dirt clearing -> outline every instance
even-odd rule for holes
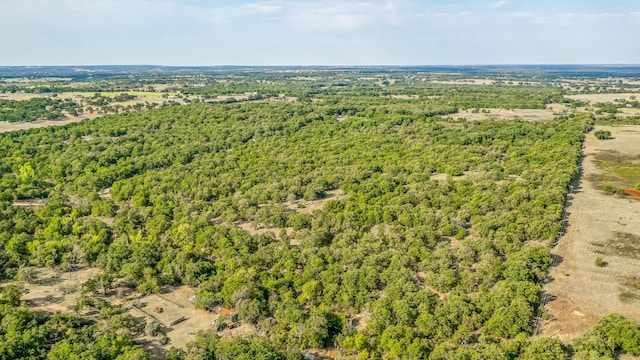
[[[590,180],[606,174],[606,170],[598,168],[594,161],[600,153],[613,151],[630,156],[640,155],[640,126],[611,127],[597,126],[597,130],[611,130],[614,140],[598,140],[589,135],[585,143],[581,179],[575,192],[569,195],[568,220],[568,229],[551,252],[560,259],[559,265],[550,270],[553,280],[543,288],[549,299],[546,309],[550,319],[544,321],[540,329],[540,335],[557,337],[566,343],[580,336],[603,316],[610,313],[618,313],[640,322],[640,314],[637,310],[640,305],[640,229],[640,201],[625,196],[611,195],[601,190]],[[603,261],[602,266],[595,265],[598,257]]]
[[[463,84],[484,85],[490,85],[495,83],[495,80],[491,79],[484,79],[479,78],[475,79],[468,79],[444,80],[433,80],[428,82],[443,84]]]
[[[270,232],[274,233],[278,239],[279,237],[281,228],[277,227],[270,227],[266,225],[262,224],[255,224],[249,221],[240,221],[234,223],[234,225],[244,230],[248,233],[253,236],[264,234]],[[285,230],[287,235],[291,235],[293,232],[293,227],[286,227]]]
[[[135,318],[158,322],[164,330],[165,335],[170,339],[169,344],[162,347],[166,352],[171,346],[186,349],[186,344],[194,340],[198,332],[211,329],[211,323],[221,316],[204,310],[196,309],[189,299],[196,291],[192,288],[185,286],[179,287],[169,287],[159,294],[148,295],[133,301],[127,301],[126,305],[130,308],[129,312]],[[223,338],[238,336],[247,336],[256,332],[255,328],[248,324],[241,323],[237,328],[224,330],[219,333]]]
[[[475,110],[471,109],[463,110],[451,115],[454,118],[465,118],[470,121],[474,121],[491,119],[500,120],[512,120],[535,121],[550,121],[556,116],[568,115],[572,110],[563,104],[556,103],[547,105],[546,109],[500,109],[496,108],[480,109]]]
[[[82,116],[67,118],[59,120],[41,120],[30,122],[10,122],[0,121],[0,132],[7,132],[19,130],[24,130],[28,129],[45,127],[52,126],[62,126],[67,124],[79,122],[90,118],[94,118],[97,116],[87,115],[82,115]]]
[[[335,190],[330,190],[325,192],[325,197],[320,199],[307,201],[305,200],[298,200],[285,203],[286,207],[290,210],[293,210],[299,213],[304,214],[311,214],[315,210],[324,208],[325,204],[329,201],[338,201],[346,197],[348,195],[341,189],[337,189]]]
[[[49,269],[39,269],[35,271],[33,282],[23,284],[24,293],[21,299],[29,310],[41,312],[48,312],[53,313],[58,312],[71,313],[69,307],[75,304],[76,299],[80,296],[81,285],[89,279],[101,273],[101,269],[91,268],[85,268],[74,271],[62,273]]]
[[[584,101],[588,101],[592,104],[609,102],[613,102],[618,99],[623,99],[629,101],[635,100],[632,97],[640,98],[640,93],[603,93],[601,94],[589,94],[567,95],[566,97],[571,99]]]
[[[163,359],[169,348],[173,346],[180,348],[185,348],[187,343],[194,340],[198,332],[211,329],[212,322],[221,316],[204,310],[196,309],[194,303],[190,299],[195,293],[195,289],[187,286],[173,287],[164,287],[160,294],[143,295],[129,289],[121,288],[110,289],[107,295],[92,295],[92,297],[104,299],[110,304],[120,306],[138,322],[143,328],[146,323],[153,322],[159,324],[161,333],[169,339],[168,343],[163,345],[159,341],[161,337],[137,334],[136,341],[150,350],[154,359]],[[62,273],[51,269],[33,269],[33,275],[29,283],[22,283],[23,293],[21,299],[25,308],[36,312],[55,313],[59,312],[73,314],[72,308],[78,298],[82,293],[82,284],[103,272],[95,268],[82,268],[75,271]],[[219,332],[222,338],[244,337],[257,333],[255,327],[243,322],[241,318],[238,326],[232,329],[226,329]]]
[[[0,99],[3,100],[10,100],[19,101],[28,100],[34,98],[38,98],[40,94],[24,93],[3,93],[1,94],[0,95]]]
[[[292,201],[285,202],[284,205],[288,210],[298,212],[296,213],[309,215],[318,209],[323,209],[325,205],[328,201],[337,201],[345,198],[348,195],[341,189],[337,189],[333,190],[325,191],[325,197],[317,200],[305,200],[301,199]],[[276,227],[271,227],[267,225],[250,221],[237,221],[233,223],[233,225],[242,229],[251,235],[259,235],[271,232],[275,234],[277,239],[281,239],[281,232],[284,228],[286,236],[294,236],[288,240],[290,240],[290,245],[295,246],[300,246],[301,241],[295,237],[296,233],[293,227],[288,227],[282,228]],[[217,223],[222,223],[220,218],[213,220]],[[268,205],[260,205],[264,206]]]
[[[45,205],[45,199],[26,199],[24,200],[18,200],[13,202],[12,204],[13,206],[22,207],[28,207],[37,208],[44,207]]]

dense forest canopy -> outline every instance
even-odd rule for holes
[[[35,98],[24,101],[6,100],[0,99],[0,121],[17,122],[21,122],[34,121],[42,119],[47,119],[52,120],[63,117],[62,110],[70,112],[74,112],[77,106],[75,102],[52,98]]]
[[[165,285],[187,285],[198,288],[196,305],[205,309],[217,305],[237,309],[240,319],[255,326],[258,337],[229,341],[204,333],[185,351],[174,349],[167,355],[177,359],[232,358],[260,354],[266,358],[299,358],[299,353],[283,351],[333,347],[344,357],[363,358],[460,359],[566,358],[570,351],[556,339],[528,340],[540,309],[540,289],[552,260],[549,248],[560,232],[566,195],[577,174],[584,133],[594,124],[592,114],[562,116],[542,122],[453,119],[450,115],[461,109],[492,107],[536,109],[552,102],[573,103],[556,89],[545,87],[398,84],[384,89],[363,81],[352,84],[327,84],[325,80],[294,84],[286,92],[298,101],[270,101],[265,97],[237,103],[194,104],[99,118],[65,126],[0,134],[0,262],[5,279],[21,278],[30,267],[46,267],[69,271],[85,264],[105,271],[93,283],[109,289],[117,281],[142,293],[156,293]],[[89,324],[68,315],[36,319],[31,313],[8,304],[1,308],[2,357],[55,358],[69,353],[80,358],[135,358],[140,352],[127,333],[108,333],[122,324]],[[638,325],[612,316],[575,344],[576,356],[609,356],[618,349],[638,355]],[[205,95],[252,90],[247,82],[184,88],[185,93]],[[24,344],[8,335],[15,317],[24,317],[16,327],[50,332],[51,336],[35,335]],[[345,194],[312,211],[300,210],[338,190]],[[249,222],[272,230],[253,235],[237,225]],[[44,199],[43,207],[16,207],[13,202]],[[98,342],[111,350],[96,355],[85,343]],[[110,306],[85,298],[77,309]],[[276,83],[271,86],[276,97],[287,86]],[[94,337],[74,342],[85,331]],[[607,338],[607,347],[598,347],[597,341]],[[418,95],[414,98],[397,98],[389,95]]]

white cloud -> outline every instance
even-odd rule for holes
[[[489,3],[488,6],[490,7],[497,8],[509,6],[511,3],[511,1],[509,0],[500,0],[498,1]]]
[[[279,13],[283,11],[282,5],[278,3],[250,3],[243,6],[242,5],[242,9],[248,10],[248,11],[266,15],[271,15]]]
[[[291,2],[289,18],[292,25],[298,29],[317,31],[353,31],[372,26],[394,26],[403,23],[404,19],[411,14],[405,1],[319,1],[301,5]]]
[[[504,14],[508,17],[517,18],[530,18],[534,16],[534,14],[529,12],[511,12]]]

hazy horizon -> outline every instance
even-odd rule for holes
[[[512,67],[519,68],[542,67],[548,68],[561,67],[578,67],[582,68],[597,67],[640,67],[640,62],[636,63],[489,63],[467,64],[449,64],[445,63],[437,64],[290,64],[286,65],[266,64],[232,64],[206,65],[178,64],[174,65],[146,63],[132,64],[122,63],[106,64],[57,64],[53,65],[49,64],[37,65],[28,64],[24,65],[0,65],[0,68],[39,68],[72,67],[87,68],[114,67],[140,67],[181,68],[293,68],[297,69],[312,68],[376,68],[374,69],[384,68],[463,68],[467,69],[476,67],[503,68]]]
[[[599,64],[624,65],[638,63],[640,48],[631,43],[631,37],[640,27],[640,4],[622,0],[602,1],[556,1],[546,0],[533,2],[501,0],[418,1],[414,0],[315,0],[307,1],[275,0],[271,1],[137,0],[63,0],[0,0],[0,31],[6,34],[0,66],[69,66],[158,64],[164,66],[344,66],[507,65]]]

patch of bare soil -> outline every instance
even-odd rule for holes
[[[72,123],[80,122],[80,121],[91,118],[95,118],[95,116],[89,115],[83,115],[75,117],[66,118],[59,120],[41,120],[30,122],[16,122],[12,123],[10,122],[0,121],[0,132],[6,132],[36,128],[46,127],[51,126],[60,126]]]
[[[439,297],[440,301],[444,302],[443,303],[447,301],[447,296],[451,294],[449,293],[451,292],[443,293],[439,291],[435,288],[434,287],[424,283],[425,280],[427,276],[426,273],[422,272],[418,272],[417,277],[419,281],[425,289],[426,290],[433,293],[434,294]]]
[[[305,201],[307,200],[299,200],[288,202],[286,203],[286,207],[291,210],[295,211],[302,214],[311,214],[314,210],[318,209],[322,209],[328,201],[337,201],[345,198],[348,195],[341,189],[334,190],[330,190],[325,192],[325,197],[321,199],[313,200]]]
[[[592,104],[598,103],[613,102],[617,99],[623,99],[629,101],[633,101],[632,96],[637,96],[635,97],[640,98],[640,93],[602,93],[600,94],[585,94],[569,95],[565,96],[572,99],[584,101],[588,101]]]
[[[206,101],[213,102],[223,101],[234,100],[241,101],[248,100],[249,96],[250,95],[240,94],[237,94],[233,95],[219,95],[214,99],[210,99]]]
[[[640,109],[634,108],[622,108],[618,109],[617,117],[625,117],[636,116],[640,115]]]
[[[287,209],[303,214],[311,214],[314,210],[323,208],[328,201],[333,200],[337,201],[344,198],[348,195],[344,191],[340,189],[330,190],[325,192],[326,197],[316,200],[299,200],[289,201],[284,204]],[[270,232],[274,233],[279,240],[280,238],[281,228],[268,226],[264,224],[257,223],[249,221],[237,221],[232,224],[238,227],[253,235],[258,235]],[[294,237],[289,239],[290,246],[301,246],[301,240]],[[286,236],[290,236],[294,235],[294,229],[291,227],[285,227]],[[218,224],[223,223],[220,218],[212,220]]]
[[[36,207],[34,208],[40,207],[44,207],[45,205],[45,200],[47,199],[30,199],[28,200],[18,200],[13,202],[12,204],[13,206],[22,207]]]
[[[146,346],[152,353],[152,358],[162,359],[171,346],[185,348],[187,343],[194,340],[198,332],[211,329],[212,322],[221,316],[204,310],[196,309],[194,304],[189,299],[195,294],[195,289],[187,286],[179,287],[166,287],[162,293],[143,296],[137,293],[129,291],[126,296],[120,297],[115,296],[119,291],[112,291],[107,296],[102,298],[113,304],[121,305],[132,316],[144,325],[148,322],[157,322],[160,326],[160,330],[169,340],[168,344],[161,345],[158,337],[143,335],[138,336],[137,340]],[[81,294],[81,287],[83,283],[101,273],[101,269],[91,268],[83,268],[72,272],[62,273],[49,269],[38,269],[31,283],[24,283],[22,300],[25,307],[32,311],[54,313],[58,312],[67,313],[72,313],[71,306],[75,305],[77,299]],[[231,329],[226,329],[219,332],[222,338],[246,337],[256,333],[256,328],[250,324],[244,323],[241,318],[238,327]]]
[[[111,192],[112,188],[110,187],[109,187],[98,192],[98,196],[103,199],[112,199]]]
[[[297,102],[297,97],[290,97],[283,94],[281,94],[277,97],[271,97],[268,99],[269,101],[278,102],[293,103]]]
[[[419,95],[390,95],[390,98],[396,99],[409,100],[419,99]]]
[[[364,331],[366,328],[369,322],[371,321],[372,315],[370,311],[363,311],[353,317],[352,324],[355,329],[356,330],[360,331]]]
[[[566,343],[580,336],[603,316],[610,313],[618,313],[640,322],[640,314],[637,310],[640,305],[640,277],[637,272],[640,265],[640,220],[640,202],[626,197],[609,195],[597,189],[589,179],[603,174],[603,170],[595,167],[594,158],[602,152],[615,151],[630,155],[640,154],[640,127],[596,127],[612,131],[614,140],[601,141],[589,136],[585,143],[581,177],[578,187],[569,197],[568,218],[568,227],[552,252],[560,262],[550,270],[553,281],[543,286],[549,300],[546,306],[548,317],[541,325],[539,335],[557,337]],[[599,256],[607,264],[599,268],[594,260]]]
[[[63,273],[49,269],[40,269],[36,270],[36,275],[32,283],[26,283],[22,284],[24,291],[22,298],[25,306],[30,310],[40,312],[70,312],[69,307],[75,304],[76,299],[80,296],[81,285],[89,279],[100,274],[102,270],[94,268],[84,268],[71,272],[65,272]]]
[[[535,121],[550,121],[556,116],[566,115],[570,113],[570,108],[563,104],[555,103],[547,105],[546,109],[503,109],[493,108],[481,109],[477,112],[472,109],[462,110],[450,116],[456,118],[465,118],[470,121],[475,121],[492,119],[499,120],[512,120]]]
[[[378,225],[376,224],[370,228],[369,233],[375,237],[377,239],[379,239],[383,237],[388,235],[391,229],[391,226],[387,224]]]
[[[40,94],[26,93],[3,93],[1,94],[0,95],[0,99],[5,100],[9,100],[20,101],[29,100],[33,98],[38,98]]]
[[[460,248],[462,245],[461,241],[457,239],[453,236],[442,236],[441,238],[440,236],[440,241],[448,242],[451,247],[451,248],[456,249]]]
[[[115,217],[97,216],[92,217],[102,222],[109,227],[112,228],[115,222]]]
[[[443,182],[448,180],[446,179],[450,178],[453,181],[458,181],[468,179],[471,175],[475,175],[479,173],[476,172],[466,172],[462,175],[458,176],[453,176],[449,177],[448,175],[444,173],[440,173],[431,175],[430,180]]]
[[[133,317],[144,323],[155,322],[159,324],[160,331],[169,339],[168,343],[163,345],[158,342],[159,338],[150,336],[141,336],[136,340],[146,343],[154,359],[163,359],[166,353],[171,347],[186,348],[186,344],[194,340],[198,332],[212,330],[212,323],[221,316],[217,314],[196,308],[194,304],[189,300],[195,293],[195,289],[187,286],[167,287],[161,293],[144,296],[133,296],[119,301]],[[255,326],[241,322],[236,328],[223,330],[218,333],[222,338],[247,337],[256,333]],[[115,299],[110,299],[115,303]]]
[[[464,84],[485,85],[489,85],[495,83],[495,80],[491,79],[458,79],[454,80],[448,80],[450,81],[439,80],[429,81],[433,83],[446,84]]]
[[[249,221],[240,221],[233,224],[244,230],[251,235],[257,235],[264,234],[270,232],[274,233],[279,238],[280,228],[276,227],[270,227],[263,224],[256,224]],[[285,230],[288,236],[293,233],[293,227],[286,227]]]

